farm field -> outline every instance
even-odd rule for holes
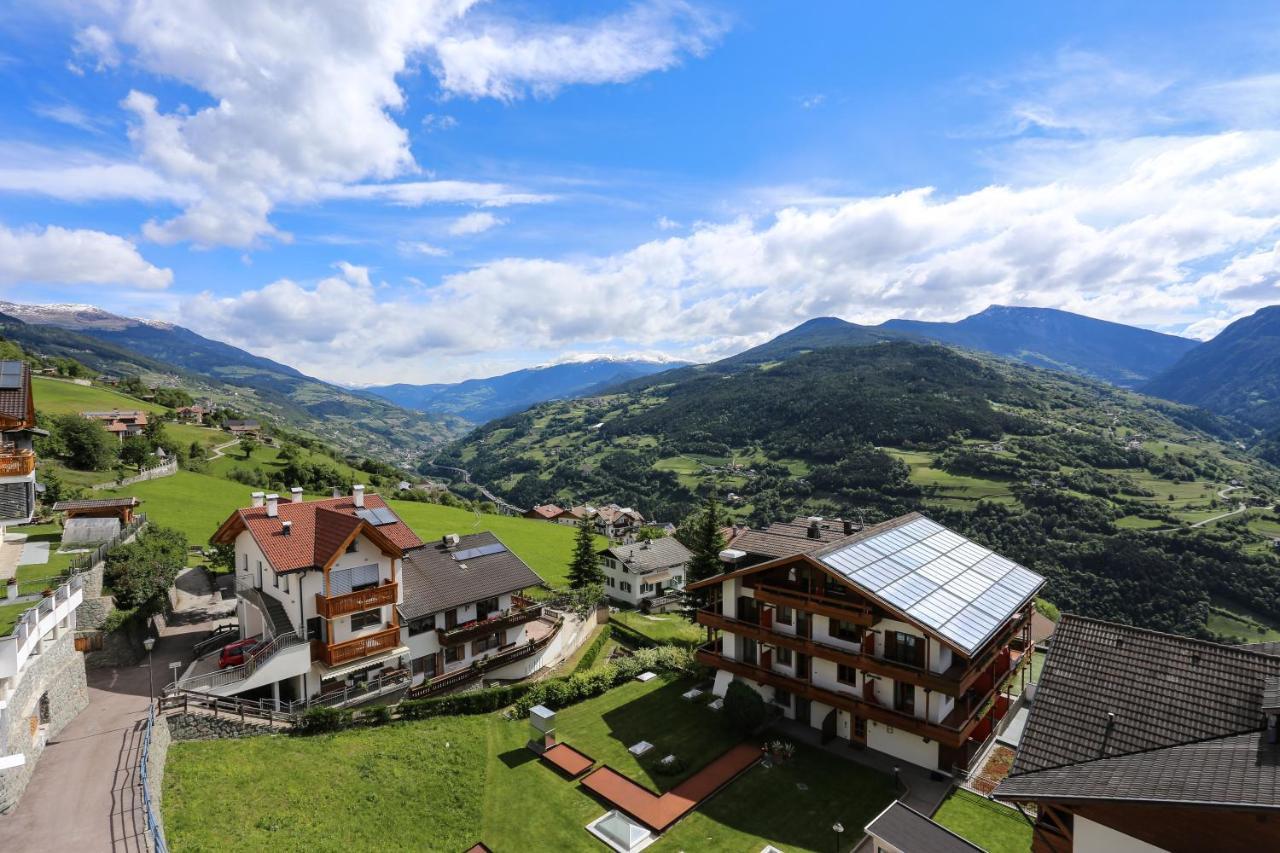
[[[82,411],[139,410],[157,413],[164,412],[164,408],[100,386],[82,386],[70,382],[40,377],[33,377],[33,391],[37,410],[52,414],[78,413]]]

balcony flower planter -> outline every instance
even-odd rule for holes
[[[5,591],[6,595],[6,599],[14,599],[18,596],[19,588],[16,578],[9,578],[6,582]]]

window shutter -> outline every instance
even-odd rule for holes
[[[357,586],[379,582],[379,567],[375,564],[371,564],[342,570],[330,571],[330,579],[331,595],[339,595],[349,593]]]

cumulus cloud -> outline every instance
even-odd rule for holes
[[[506,222],[502,219],[489,212],[476,212],[460,217],[448,225],[447,232],[453,236],[461,236],[478,234],[489,230]]]
[[[48,226],[43,229],[11,229],[0,225],[0,284],[69,284],[121,285],[151,290],[167,288],[174,277],[170,270],[155,267],[142,258],[134,244],[120,237],[99,231]]]
[[[161,102],[152,92],[133,90],[120,103],[130,120],[129,135],[142,167],[169,183],[198,189],[198,198],[183,200],[180,214],[147,222],[142,233],[159,244],[187,241],[200,246],[250,246],[266,238],[289,239],[270,220],[276,206],[347,197],[411,204],[467,202],[496,206],[548,202],[546,194],[499,185],[420,179],[424,171],[410,150],[408,133],[396,119],[407,103],[400,80],[424,67],[437,73],[443,94],[512,99],[528,91],[546,95],[568,84],[619,82],[665,68],[708,49],[716,26],[691,6],[666,0],[643,3],[621,14],[582,24],[537,24],[490,15],[473,25],[469,13],[476,0],[385,0],[348,6],[293,0],[270,4],[238,4],[203,0],[125,1],[82,12],[94,21],[76,32],[72,64],[77,71],[114,69],[125,63],[207,95],[208,103],[195,108]],[[432,114],[422,125],[428,131],[456,126],[452,116]]]
[[[360,381],[336,355],[347,340],[360,339],[387,371],[403,378],[434,378],[448,359],[463,359],[506,348],[551,351],[596,348],[659,351],[690,358],[717,357],[761,341],[815,315],[833,315],[868,324],[892,318],[955,319],[996,303],[1055,307],[1122,322],[1210,333],[1218,328],[1203,317],[1230,318],[1280,299],[1280,134],[1249,132],[1167,140],[1107,175],[1017,187],[996,185],[948,198],[927,187],[887,195],[784,207],[765,217],[696,224],[687,235],[659,238],[620,253],[583,259],[501,258],[445,277],[438,285],[411,297],[380,301],[372,288],[328,283],[309,288],[277,283],[190,314],[219,324],[214,330],[248,343],[251,327],[268,343],[279,330],[278,314],[259,310],[274,295],[283,295],[280,309],[327,343],[312,354],[294,348],[294,359],[329,359],[313,369],[336,378]],[[627,293],[627,311],[616,311],[616,294]]]

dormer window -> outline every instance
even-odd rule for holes
[[[356,540],[352,540],[345,550],[345,553],[350,554],[358,552],[358,545]]]

